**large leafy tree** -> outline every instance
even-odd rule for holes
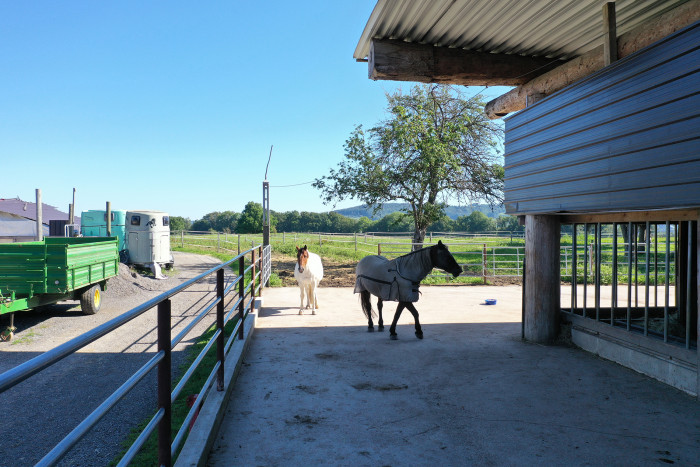
[[[236,228],[236,233],[246,234],[251,233],[258,233],[262,232],[263,226],[263,209],[262,204],[251,201],[246,204],[239,218]]]
[[[460,91],[446,85],[417,85],[408,93],[387,94],[388,118],[366,132],[359,125],[345,142],[345,159],[326,176],[315,180],[314,186],[322,192],[324,202],[331,203],[349,198],[361,200],[368,205],[379,209],[383,203],[398,200],[408,202],[409,208],[405,211],[412,216],[414,228],[413,242],[422,245],[428,226],[442,218],[447,200],[452,199],[462,202],[485,201],[496,203],[501,201],[503,170],[498,152],[502,138],[502,128],[483,115],[483,102],[480,96],[465,98]]]

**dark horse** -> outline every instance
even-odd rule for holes
[[[462,269],[444,244],[440,240],[437,245],[421,249],[399,257],[391,261],[381,256],[375,255],[368,256],[360,260],[356,268],[356,278],[355,293],[360,293],[362,308],[368,320],[368,332],[374,330],[372,317],[373,313],[370,301],[370,294],[378,297],[377,307],[378,311],[378,330],[383,331],[384,327],[382,313],[383,301],[399,301],[390,329],[390,339],[397,340],[396,328],[397,322],[404,308],[408,308],[415,320],[415,334],[420,340],[424,337],[419,321],[418,312],[413,303],[418,300],[419,289],[420,283],[434,267],[442,269],[456,277],[461,273]]]

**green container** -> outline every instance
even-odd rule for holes
[[[119,260],[116,237],[49,237],[42,241],[0,244],[0,314],[6,313],[67,299],[78,298],[95,284],[99,284],[104,291],[107,278],[117,275]]]
[[[88,210],[81,213],[81,232],[83,236],[98,237],[107,237],[107,212],[104,210]],[[118,238],[118,251],[126,250],[125,240],[126,234],[126,210],[111,210],[111,235]]]

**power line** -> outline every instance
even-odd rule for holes
[[[291,187],[305,185],[309,184],[314,183],[314,180],[313,180],[305,182],[296,184],[284,185],[272,185],[269,187],[280,188]]]

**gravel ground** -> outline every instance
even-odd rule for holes
[[[39,460],[156,352],[156,315],[153,309],[49,368],[1,394],[0,399],[4,414],[0,422],[0,466],[16,466],[33,465]],[[175,271],[165,280],[158,280],[138,274],[121,264],[119,275],[109,280],[101,310],[95,315],[88,316],[81,314],[77,300],[65,302],[38,310],[16,314],[15,325],[18,329],[12,342],[0,342],[0,371],[5,371],[43,352],[51,349],[109,320],[147,300],[215,266],[219,261],[205,256],[175,252]],[[131,428],[155,412],[156,402],[155,371],[151,373],[129,393],[126,399],[119,402],[100,423],[64,457],[59,465],[82,466],[100,466],[108,464],[121,450],[121,442]],[[172,304],[173,337],[211,298],[215,281],[214,277],[191,287],[174,298]],[[205,319],[173,352],[173,368],[177,369],[187,345],[213,321]],[[0,325],[8,325],[7,318],[2,318]]]

